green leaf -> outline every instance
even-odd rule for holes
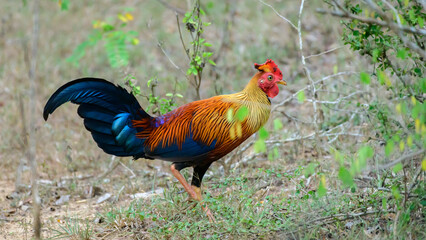
[[[378,49],[374,49],[373,52],[372,56],[373,62],[376,62],[374,63],[378,62],[378,57],[380,54],[380,50]]]
[[[310,163],[309,165],[305,167],[303,172],[305,177],[306,177],[306,178],[310,176],[314,173],[315,173],[315,170],[318,165],[314,163]]]
[[[246,106],[242,105],[237,111],[235,116],[238,121],[244,121],[247,116],[248,116],[249,112],[248,108]]]
[[[171,93],[166,93],[165,95],[168,97],[173,97],[173,94]]]
[[[367,159],[373,157],[374,153],[374,151],[372,147],[368,146],[364,146],[358,150],[358,155],[360,158],[364,158]]]
[[[254,147],[254,151],[257,153],[266,152],[266,144],[264,140],[260,139],[259,139],[255,142]]]
[[[417,21],[418,23],[420,28],[423,28],[424,26],[424,19],[420,16],[417,17]]]
[[[177,93],[174,95],[180,98],[184,98],[183,97],[181,94]]]
[[[305,100],[305,94],[303,90],[301,91],[297,94],[297,98],[299,102],[299,103],[303,103]]]
[[[216,64],[213,60],[209,59],[208,61],[211,65],[216,66]]]
[[[326,182],[325,177],[326,176],[322,175],[320,181],[319,186],[317,190],[318,196],[321,197],[325,196],[327,192],[327,190],[325,186],[326,186]]]
[[[388,158],[393,151],[394,149],[394,142],[393,140],[389,140],[386,145],[385,148],[385,154]]]
[[[416,103],[411,112],[411,115],[413,119],[416,119],[419,115],[422,109],[422,105],[418,103]]]
[[[70,4],[69,0],[59,0],[59,3],[62,11],[68,10],[69,8],[69,2]]]
[[[352,187],[354,184],[353,178],[351,174],[346,168],[342,167],[340,167],[338,175],[339,178],[342,182],[345,187]]]
[[[276,118],[273,123],[274,125],[274,130],[277,131],[283,128],[283,125],[280,119]]]
[[[393,195],[395,198],[395,199],[399,200],[401,197],[400,192],[398,186],[394,185],[393,185],[391,189],[391,191]]]
[[[267,130],[263,127],[262,126],[259,130],[259,138],[264,140],[268,138],[269,134]]]
[[[362,171],[367,165],[367,159],[373,157],[374,153],[374,150],[369,146],[364,146],[358,150],[358,156],[356,160],[354,162],[351,169],[352,171],[352,173],[356,174]]]
[[[397,57],[404,60],[406,58],[407,54],[406,50],[404,49],[399,49],[397,52]]]
[[[393,172],[396,173],[397,173],[403,169],[403,167],[402,163],[400,163],[396,164],[393,168]]]
[[[364,72],[361,72],[360,75],[361,82],[368,85],[368,83],[369,85],[371,81],[370,79],[370,75]]]
[[[122,33],[118,32],[117,33],[117,34],[110,37],[106,38],[105,48],[110,65],[114,68],[120,67],[127,66],[129,62],[129,54],[126,48],[125,40],[122,36]]]
[[[387,210],[387,200],[388,199],[384,198],[382,200],[382,208],[383,210]]]
[[[212,44],[207,42],[203,44],[205,45],[203,46],[210,47],[212,46]]]

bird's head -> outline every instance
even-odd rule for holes
[[[283,75],[281,71],[278,67],[274,62],[273,60],[269,59],[263,64],[259,64],[255,63],[254,65],[257,70],[259,70],[258,76],[259,74],[260,76],[257,80],[257,84],[259,88],[263,90],[267,95],[270,98],[274,98],[279,92],[278,84],[286,85],[287,84],[283,79]]]

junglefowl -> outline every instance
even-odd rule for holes
[[[46,121],[56,108],[68,101],[79,105],[78,114],[83,118],[86,129],[90,131],[94,140],[104,152],[117,156],[133,156],[133,158],[158,159],[171,162],[171,172],[177,178],[191,198],[197,201],[202,201],[201,184],[204,175],[211,164],[227,154],[237,147],[267,122],[271,109],[270,99],[276,96],[279,92],[278,84],[286,85],[281,71],[272,60],[268,60],[263,64],[253,64],[258,71],[242,91],[234,94],[222,95],[189,103],[161,116],[153,117],[144,111],[134,96],[123,88],[105,80],[96,78],[83,78],[72,81],[62,86],[50,97],[44,109],[43,116]],[[181,170],[188,167],[194,167],[191,187],[181,174]],[[238,110],[246,107],[246,115],[242,119],[235,116]],[[205,204],[201,204],[210,221],[214,221],[213,216]]]

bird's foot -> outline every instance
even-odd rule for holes
[[[212,213],[208,207],[207,207],[205,203],[203,204],[202,202],[202,208],[205,213],[209,219],[209,222],[212,223],[216,223],[216,221]]]

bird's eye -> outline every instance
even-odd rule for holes
[[[269,81],[272,81],[273,78],[272,75],[269,75],[268,78]]]

